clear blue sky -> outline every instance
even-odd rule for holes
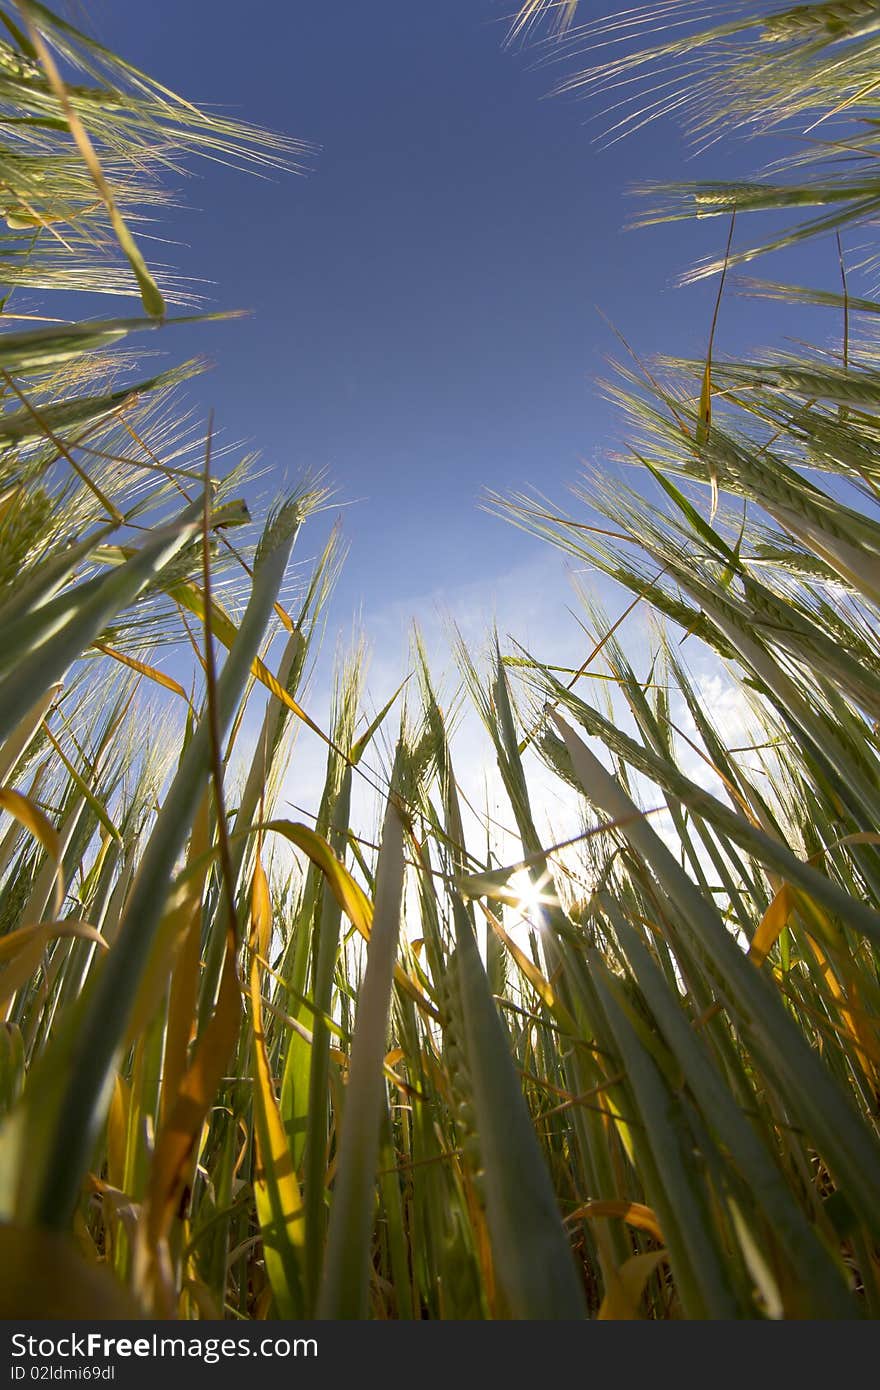
[[[310,5],[266,0],[152,0],[148,6],[101,0],[89,12],[97,36],[182,94],[322,145],[307,177],[261,181],[206,163],[180,188],[185,205],[163,228],[185,245],[159,249],[185,273],[209,278],[215,304],[253,310],[248,321],[181,331],[175,352],[206,351],[219,366],[191,390],[228,436],[251,439],[280,477],[293,478],[304,467],[326,467],[347,509],[345,527],[353,549],[336,605],[340,621],[362,602],[368,611],[461,583],[487,586],[517,558],[527,561],[539,545],[479,510],[481,488],[514,489],[531,483],[562,497],[583,456],[594,459],[618,439],[618,425],[591,383],[616,343],[594,309],[598,304],[642,352],[704,353],[715,288],[674,289],[673,278],[698,254],[724,249],[722,222],[621,233],[635,206],[627,191],[638,179],[719,173],[719,151],[687,162],[683,137],[669,120],[602,151],[588,109],[570,98],[546,98],[555,74],[533,66],[534,55],[501,47],[513,0],[318,0]],[[718,338],[721,347],[776,337],[775,309],[727,301]],[[758,154],[724,153],[723,172],[750,167]]]

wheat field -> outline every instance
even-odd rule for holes
[[[307,479],[252,518],[241,499],[252,460],[228,457],[184,404],[195,361],[147,378],[143,354],[200,309],[189,285],[151,270],[138,238],[142,218],[166,208],[170,173],[205,155],[248,168],[291,170],[308,152],[299,141],[199,110],[97,44],[37,0],[0,0],[0,392],[0,1309],[5,1317],[241,1319],[872,1319],[880,1309],[880,463],[880,370],[870,266],[829,290],[753,280],[751,292],[823,308],[835,343],[731,361],[719,355],[645,363],[628,344],[607,384],[629,437],[630,488],[599,470],[580,483],[567,512],[532,495],[489,496],[488,507],[615,582],[621,609],[608,618],[584,589],[584,664],[565,671],[490,633],[483,652],[457,648],[461,687],[498,765],[518,845],[502,862],[460,797],[455,730],[416,633],[410,678],[373,720],[365,717],[360,652],[341,665],[329,714],[311,709],[304,686],[342,554],[335,530],[309,576],[290,582],[292,547],[328,498],[323,482]],[[871,0],[788,7],[734,0],[718,25],[715,6],[673,0],[593,21],[574,3],[529,2],[509,34],[549,46],[565,70],[559,86],[588,96],[626,88],[612,131],[678,108],[699,140],[724,125],[815,130],[786,165],[744,181],[646,189],[642,218],[712,217],[725,253],[692,271],[717,280],[764,253],[855,228],[870,248],[880,199],[876,92],[880,7]],[[296,822],[276,810],[305,724],[327,752],[323,794]],[[568,790],[583,830],[567,845],[543,843],[529,769],[535,758]],[[749,714],[749,744],[732,747],[692,671],[697,651],[711,655]],[[64,292],[133,296],[130,318],[62,320]],[[651,649],[634,654],[617,630],[635,604],[653,617]],[[47,305],[45,319],[15,312],[22,293]],[[366,786],[377,812],[366,824],[351,811]],[[764,210],[785,214],[786,230],[762,237]]]

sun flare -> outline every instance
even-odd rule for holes
[[[510,906],[515,916],[513,926],[523,922],[536,930],[544,926],[545,908],[559,904],[554,893],[546,891],[550,880],[546,871],[535,881],[527,869],[519,869],[508,879],[508,887],[512,895]]]

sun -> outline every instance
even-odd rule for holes
[[[507,887],[512,895],[509,905],[515,915],[512,925],[526,924],[537,930],[543,929],[545,920],[545,908],[559,904],[555,894],[544,891],[551,880],[546,871],[535,881],[526,869],[519,869],[509,878]]]

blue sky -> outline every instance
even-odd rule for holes
[[[310,6],[278,0],[152,0],[148,7],[100,0],[89,11],[96,36],[181,94],[322,146],[305,176],[257,180],[215,164],[197,165],[161,229],[172,245],[152,244],[153,255],[205,285],[213,305],[252,310],[247,320],[176,330],[166,345],[176,358],[200,351],[215,359],[217,369],[188,388],[198,410],[214,409],[217,430],[260,448],[270,475],[260,484],[267,494],[309,469],[326,469],[343,510],[350,555],[330,613],[329,637],[306,703],[325,722],[334,650],[361,617],[372,655],[366,708],[380,708],[405,674],[410,623],[418,618],[436,671],[451,674],[444,613],[455,619],[472,649],[478,649],[492,619],[544,660],[577,666],[588,641],[568,607],[575,603],[564,557],[479,508],[483,488],[512,491],[534,486],[562,502],[584,459],[597,463],[623,442],[622,426],[595,388],[607,354],[620,351],[597,305],[642,354],[704,355],[717,286],[677,289],[676,277],[698,257],[722,252],[728,229],[721,219],[623,232],[637,206],[629,192],[638,181],[743,175],[779,150],[726,141],[694,157],[675,121],[663,120],[603,149],[597,107],[548,94],[564,68],[537,67],[534,53],[503,47],[512,0],[318,0]],[[726,294],[715,348],[731,353],[805,330],[804,314]],[[459,729],[457,768],[471,797],[509,814],[472,716]],[[316,804],[323,779],[324,747],[304,733],[286,798],[299,807]],[[818,242],[765,273],[836,288],[836,250]],[[571,799],[535,771],[543,811],[561,835],[575,829]],[[620,633],[638,670],[650,660],[648,617],[639,610]],[[330,512],[308,528],[297,557],[317,554],[333,517]],[[597,586],[614,617],[631,599]],[[699,679],[720,680],[712,662]],[[811,324],[832,335],[837,323]]]
[[[182,94],[322,145],[306,176],[259,180],[207,163],[180,187],[183,204],[161,228],[177,244],[153,250],[185,273],[205,278],[214,304],[252,310],[246,321],[188,329],[169,342],[176,355],[203,350],[218,364],[191,392],[227,437],[252,440],[280,484],[306,468],[325,468],[345,508],[345,531],[352,550],[333,613],[343,627],[357,609],[400,625],[436,597],[454,607],[459,590],[495,603],[500,585],[545,585],[554,604],[564,587],[559,559],[478,507],[483,487],[514,490],[532,483],[561,498],[584,457],[594,461],[620,440],[619,425],[592,383],[616,342],[595,310],[599,306],[642,352],[704,353],[715,288],[676,289],[673,280],[697,255],[722,250],[727,228],[719,221],[622,232],[636,207],[628,191],[639,179],[712,175],[752,167],[758,153],[726,146],[692,160],[676,123],[665,120],[606,150],[597,145],[596,107],[548,95],[558,70],[536,67],[532,53],[502,47],[511,0],[343,0],[306,6],[275,0],[153,0],[146,8],[105,0],[90,12],[97,36]],[[717,339],[722,348],[778,336],[776,308],[727,299]]]

